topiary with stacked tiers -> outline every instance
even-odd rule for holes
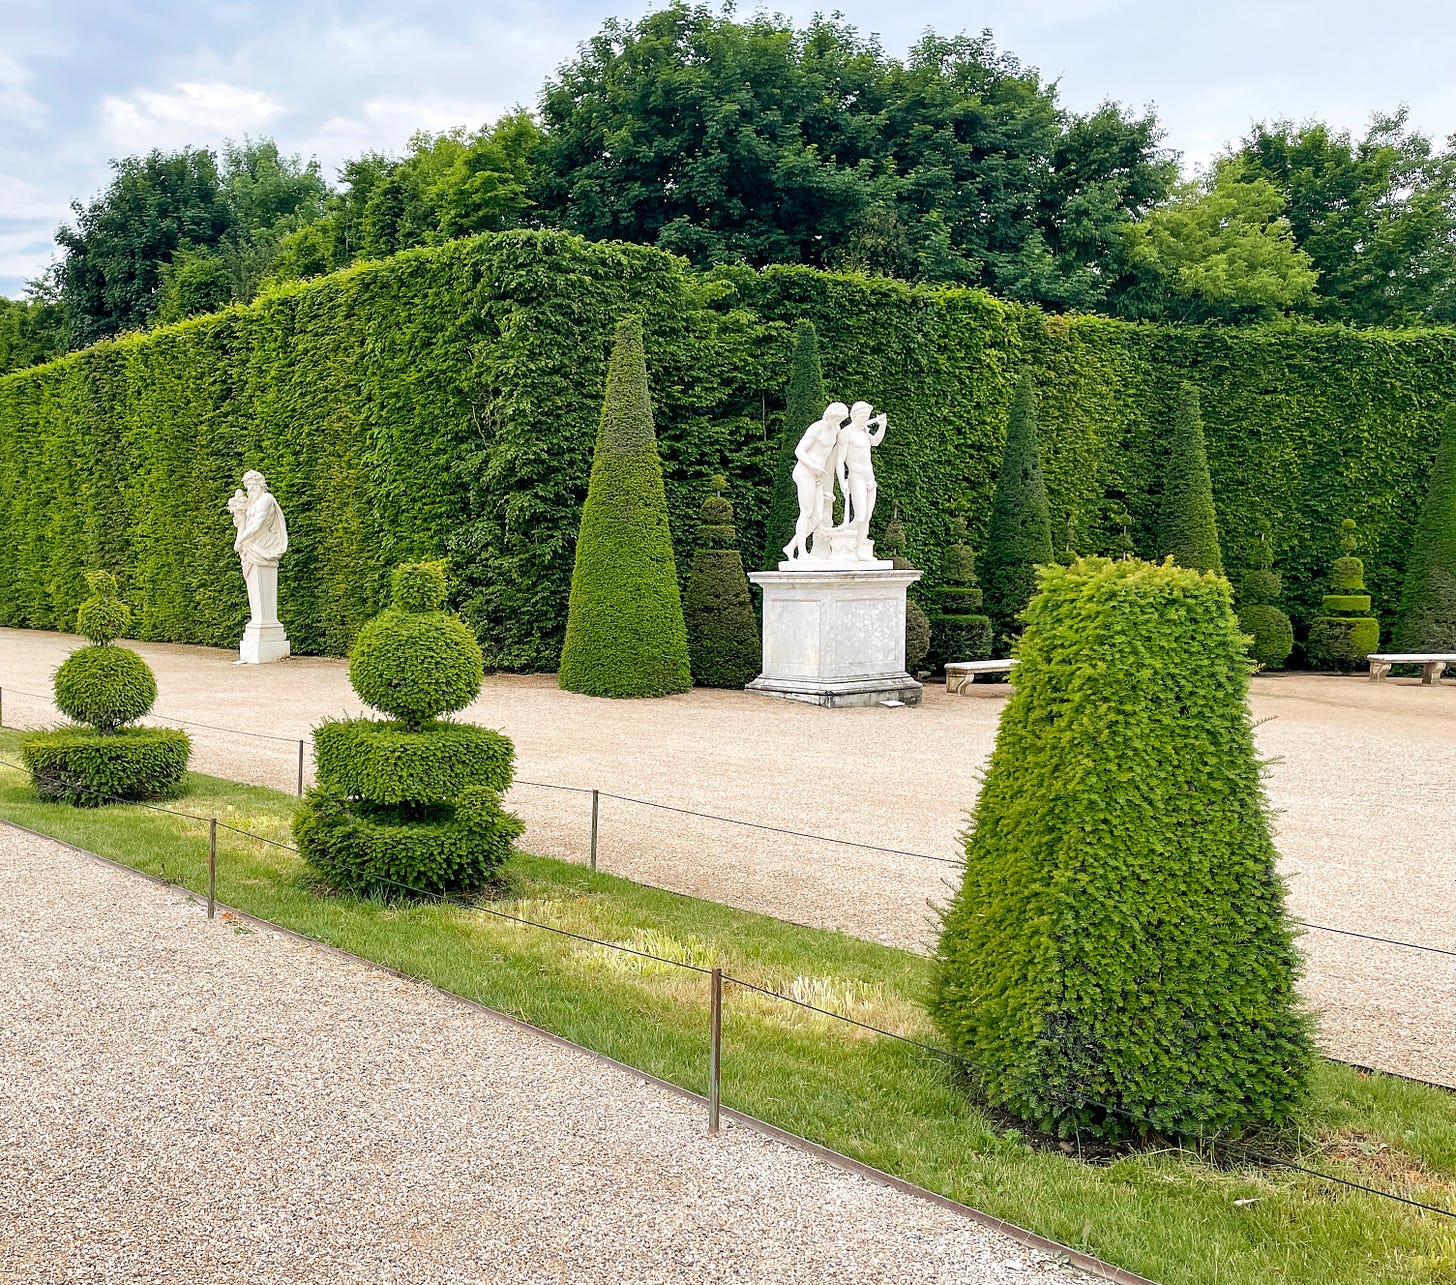
[[[1315,668],[1346,670],[1362,665],[1379,644],[1379,619],[1370,616],[1371,598],[1363,585],[1363,561],[1353,554],[1357,546],[1356,523],[1351,519],[1344,519],[1341,529],[1342,556],[1334,559],[1331,584],[1333,592],[1322,598],[1323,614],[1311,623],[1307,646],[1308,659]]]
[[[524,825],[500,801],[513,778],[514,744],[493,730],[441,718],[471,704],[483,684],[483,659],[474,635],[456,615],[444,609],[446,582],[442,563],[427,562],[400,566],[393,574],[391,606],[362,627],[351,654],[350,681],[360,698],[390,718],[328,721],[315,728],[317,786],[309,792],[294,819],[293,833],[307,862],[332,886],[361,895],[459,894],[478,892],[497,877]]]

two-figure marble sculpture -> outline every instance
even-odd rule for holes
[[[279,561],[288,548],[287,528],[282,510],[261,473],[251,469],[243,475],[243,487],[237,490],[227,504],[237,533],[233,548],[239,556],[248,594],[250,617],[241,642],[239,664],[257,664],[280,660],[290,655],[290,646],[277,612],[277,582]]]
[[[848,409],[843,402],[830,403],[820,419],[809,426],[796,447],[792,479],[796,487],[799,512],[793,539],[785,547],[780,570],[789,571],[801,563],[806,570],[890,568],[891,562],[875,559],[868,533],[877,493],[871,452],[882,442],[888,426],[885,413],[872,417],[872,405],[861,400]],[[844,520],[838,528],[833,525],[834,491],[837,482],[842,497]]]

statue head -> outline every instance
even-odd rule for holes
[[[871,404],[864,401],[857,401],[853,406],[850,412],[850,416],[855,423],[862,425],[867,423],[872,410]]]
[[[243,474],[242,483],[250,497],[267,491],[267,485],[264,476],[256,470],[249,470]]]
[[[825,421],[838,425],[842,425],[849,415],[848,407],[843,402],[835,402],[828,405],[823,417]]]

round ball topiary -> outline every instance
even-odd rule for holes
[[[57,670],[54,680],[55,703],[62,713],[75,721],[109,731],[144,716],[151,708],[156,698],[155,678],[145,661],[134,652],[107,644],[81,647],[72,653]]]
[[[1288,615],[1272,604],[1254,602],[1240,607],[1237,614],[1239,625],[1244,634],[1250,637],[1249,654],[1264,669],[1281,669],[1293,649],[1294,641],[1292,625]]]
[[[368,704],[416,729],[432,718],[464,708],[478,695],[483,679],[483,656],[473,633],[458,617],[439,611],[414,612],[388,609],[362,627],[352,650],[349,674],[354,690]]]

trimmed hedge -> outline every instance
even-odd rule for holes
[[[1159,506],[1158,557],[1171,556],[1179,566],[1222,574],[1223,568],[1197,388],[1185,383],[1180,391],[1169,459]]]
[[[180,795],[190,753],[190,740],[184,732],[173,728],[129,727],[106,731],[85,727],[64,727],[22,739],[20,747],[23,764],[31,774],[39,798],[94,807],[119,799],[158,800]]]
[[[776,570],[794,536],[799,512],[797,490],[791,474],[796,462],[795,450],[806,429],[822,416],[829,402],[824,383],[819,353],[817,332],[812,322],[801,320],[794,330],[793,351],[777,452],[770,481],[772,492],[766,519],[762,569]]]
[[[1138,326],[1096,317],[1053,317],[979,293],[799,268],[693,270],[650,247],[590,243],[563,233],[515,231],[404,253],[270,293],[251,305],[98,346],[0,380],[0,625],[72,629],[89,568],[117,573],[137,614],[134,638],[235,646],[248,613],[224,503],[245,467],[261,468],[289,517],[292,551],[280,566],[280,612],[295,652],[346,655],[361,625],[387,602],[389,569],[400,562],[449,555],[458,604],[495,668],[551,670],[561,653],[573,558],[616,321],[631,312],[644,317],[656,428],[677,566],[688,569],[696,513],[709,477],[724,472],[733,488],[744,549],[762,549],[797,324],[812,321],[826,381],[889,408],[894,427],[875,457],[880,486],[907,514],[907,558],[926,569],[925,601],[933,600],[956,512],[970,515],[969,545],[982,550],[1015,374],[1030,371],[1039,397],[1039,439],[1052,529],[1079,551],[1112,551],[1125,523],[1134,548],[1152,551],[1169,423],[1182,381],[1198,387],[1220,534],[1227,550],[1248,550],[1261,514],[1270,519],[1284,577],[1285,606],[1302,632],[1319,612],[1334,523],[1349,513],[1362,524],[1368,582],[1377,602],[1396,602],[1445,407],[1456,399],[1456,330],[1374,331],[1291,323],[1252,327]]]
[[[693,683],[702,687],[741,688],[758,676],[762,662],[761,636],[733,524],[733,506],[718,490],[725,480],[716,478],[715,493],[704,500],[698,536],[702,544],[695,555],[683,599],[683,611]]]
[[[1040,459],[1035,394],[1031,375],[1027,373],[1020,378],[1011,410],[990,516],[987,540],[981,563],[986,612],[998,637],[1019,634],[1018,617],[1034,593],[1036,567],[1053,561],[1047,497]]]
[[[565,636],[558,671],[560,687],[589,695],[620,698],[661,696],[687,690],[692,684],[684,619],[671,539],[661,463],[657,452],[640,319],[633,317],[619,324],[606,390],[588,494],[582,510]]]
[[[1391,641],[1392,650],[1399,652],[1448,652],[1456,650],[1456,404],[1446,412],[1444,430],[1413,534]]]
[[[514,749],[511,740],[496,731],[471,724],[432,721],[415,730],[400,722],[355,719],[322,722],[313,730],[318,778],[339,794],[388,806],[408,804],[436,807],[451,803],[470,787],[484,787],[502,794],[511,785],[514,769]]]
[[[1170,1136],[1236,1134],[1287,1122],[1300,1100],[1312,1053],[1308,1027],[1294,991],[1297,957],[1283,899],[1247,702],[1249,668],[1226,580],[1175,566],[1091,558],[1041,570],[1039,594],[1027,609],[1013,687],[967,837],[964,882],[944,914],[931,1011],[954,1049],[966,1057],[987,1100],[1047,1129],[1116,1135],[1154,1131]]]

